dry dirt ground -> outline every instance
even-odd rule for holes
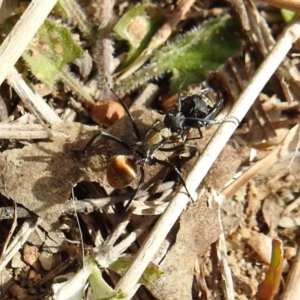
[[[184,144],[173,151],[155,151],[155,158],[176,166],[184,180],[189,176],[221,123],[238,120],[239,124],[212,166],[196,192],[191,193],[194,201],[182,200],[188,202],[171,215],[170,224],[163,225],[162,240],[157,247],[149,247],[151,262],[137,291],[133,289],[128,291],[133,299],[254,299],[269,269],[274,240],[279,241],[282,249],[276,280],[279,284],[278,293],[273,297],[274,286],[269,287],[270,293],[264,299],[300,299],[299,291],[290,283],[297,275],[300,214],[299,106],[300,92],[299,56],[300,42],[295,42],[280,66],[266,84],[259,94],[249,111],[243,111],[245,117],[230,119],[225,118],[237,101],[240,94],[247,88],[252,77],[290,23],[285,20],[282,8],[276,8],[277,1],[192,1],[163,1],[143,4],[147,17],[141,12],[127,21],[126,36],[136,33],[136,39],[143,34],[144,24],[155,26],[146,45],[136,40],[136,48],[128,41],[121,40],[114,27],[123,16],[135,7],[136,1],[102,1],[89,0],[77,2],[67,9],[63,1],[52,11],[50,21],[60,22],[86,53],[57,71],[53,86],[44,77],[53,70],[47,70],[39,77],[29,59],[24,56],[11,64],[10,69],[15,65],[22,77],[7,71],[6,78],[0,89],[0,183],[1,299],[71,299],[70,294],[53,292],[54,283],[64,281],[66,274],[80,270],[86,257],[98,256],[104,281],[113,288],[118,284],[120,276],[136,258],[137,253],[149,236],[153,236],[153,244],[159,243],[160,237],[151,235],[151,231],[161,222],[160,216],[172,201],[182,182],[174,170],[148,157],[143,168],[132,147],[137,145],[137,136],[127,113],[117,100],[121,98],[128,106],[142,138],[152,129],[156,120],[164,121],[164,114],[177,105],[177,91],[182,98],[195,93],[195,88],[211,86],[208,98],[212,103],[224,99],[216,124],[200,127],[203,136],[200,140],[197,128],[186,130],[190,139],[181,143],[170,139],[163,148]],[[237,50],[218,67],[200,62],[203,78],[197,82],[191,82],[191,70],[198,69],[175,61],[178,46],[170,41],[175,37],[181,37],[202,24],[226,16],[239,25],[229,34],[240,39]],[[107,182],[123,171],[118,168],[107,180],[107,170],[114,155],[126,155],[137,167],[135,179],[129,181],[129,185],[112,187]],[[3,9],[8,13],[1,19],[2,49],[5,45],[4,40],[28,5],[25,1],[10,6],[4,1]],[[55,47],[43,41],[40,34],[32,40],[27,51],[36,59],[45,49],[53,47],[56,56],[65,45],[61,34],[61,44],[56,42]],[[167,44],[174,53],[174,67],[163,69],[163,62],[159,58],[161,46]],[[100,129],[125,141],[130,149],[118,142],[102,137],[85,149],[86,144]],[[84,294],[73,299],[113,299],[97,295],[88,284]],[[124,207],[137,187],[144,172],[144,180],[129,210],[124,215]],[[110,262],[120,259],[121,254],[126,256],[125,267],[111,267]],[[125,57],[132,51],[140,51],[130,64],[124,65]],[[300,8],[287,1],[287,8],[300,12]],[[156,64],[147,63],[155,54],[158,58]],[[137,74],[139,67],[144,67],[146,76]],[[43,98],[43,105],[37,105],[36,95]],[[142,265],[145,261],[141,260],[136,268],[143,273]],[[180,89],[180,80],[189,84]],[[183,59],[189,55],[190,51],[184,50]],[[157,23],[145,23],[157,17]],[[228,48],[221,46],[220,53]],[[172,84],[178,87],[172,90]]]

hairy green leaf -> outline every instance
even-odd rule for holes
[[[173,72],[173,76],[171,84],[171,88],[173,92],[177,91],[179,85],[183,82],[186,76],[185,86],[194,83],[198,83],[205,79],[205,76],[208,71],[217,69],[225,63],[227,59],[240,51],[242,42],[242,36],[240,27],[237,21],[229,16],[225,16],[207,22],[200,27],[195,28],[186,34],[176,38],[167,45],[156,51],[148,65],[135,73],[130,77],[123,80],[118,84],[117,89],[121,91],[126,91],[131,90],[153,78],[155,78],[167,72]]]
[[[56,79],[60,77],[60,73],[65,65],[70,62],[83,55],[83,49],[75,43],[68,28],[55,22],[47,19],[42,27],[39,30],[36,36],[22,56],[29,67],[34,76],[52,88]]]

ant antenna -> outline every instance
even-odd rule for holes
[[[187,77],[186,73],[182,70],[181,69],[178,71],[181,71],[185,77],[183,81],[180,85],[178,89],[178,99],[177,110],[180,111],[181,111],[181,90],[186,82],[187,78]]]
[[[77,224],[78,224],[79,233],[81,241],[82,260],[83,264],[83,268],[85,268],[84,250],[83,237],[83,235],[79,219],[78,214],[76,209],[75,196],[74,190],[74,186],[73,185],[71,192],[71,199],[73,204],[74,212]]]
[[[119,96],[115,93],[113,89],[110,86],[110,90],[114,96],[115,96],[118,101],[122,106],[126,112],[130,119],[130,121],[132,125],[135,132],[135,134],[138,140],[141,141],[141,137],[140,132],[137,126],[134,118],[130,112],[129,109],[123,100],[121,100]],[[105,78],[105,79],[108,85],[109,84],[107,80],[107,78]]]

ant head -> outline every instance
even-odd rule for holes
[[[201,95],[196,94],[187,97],[182,100],[182,104],[181,111],[185,116],[189,116],[193,115],[193,116],[197,115],[199,117],[205,117],[209,112],[209,107],[206,102]]]
[[[175,109],[173,110],[172,110],[165,115],[164,121],[163,121],[166,127],[171,131],[172,135],[178,133],[179,133],[183,130],[184,122],[185,118],[181,111]]]

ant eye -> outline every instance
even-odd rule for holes
[[[134,161],[130,158],[126,156],[122,155],[117,155],[119,156],[115,156],[109,164],[106,171],[107,179],[109,185],[117,189],[123,188],[130,184],[135,178],[137,174],[137,167]]]

